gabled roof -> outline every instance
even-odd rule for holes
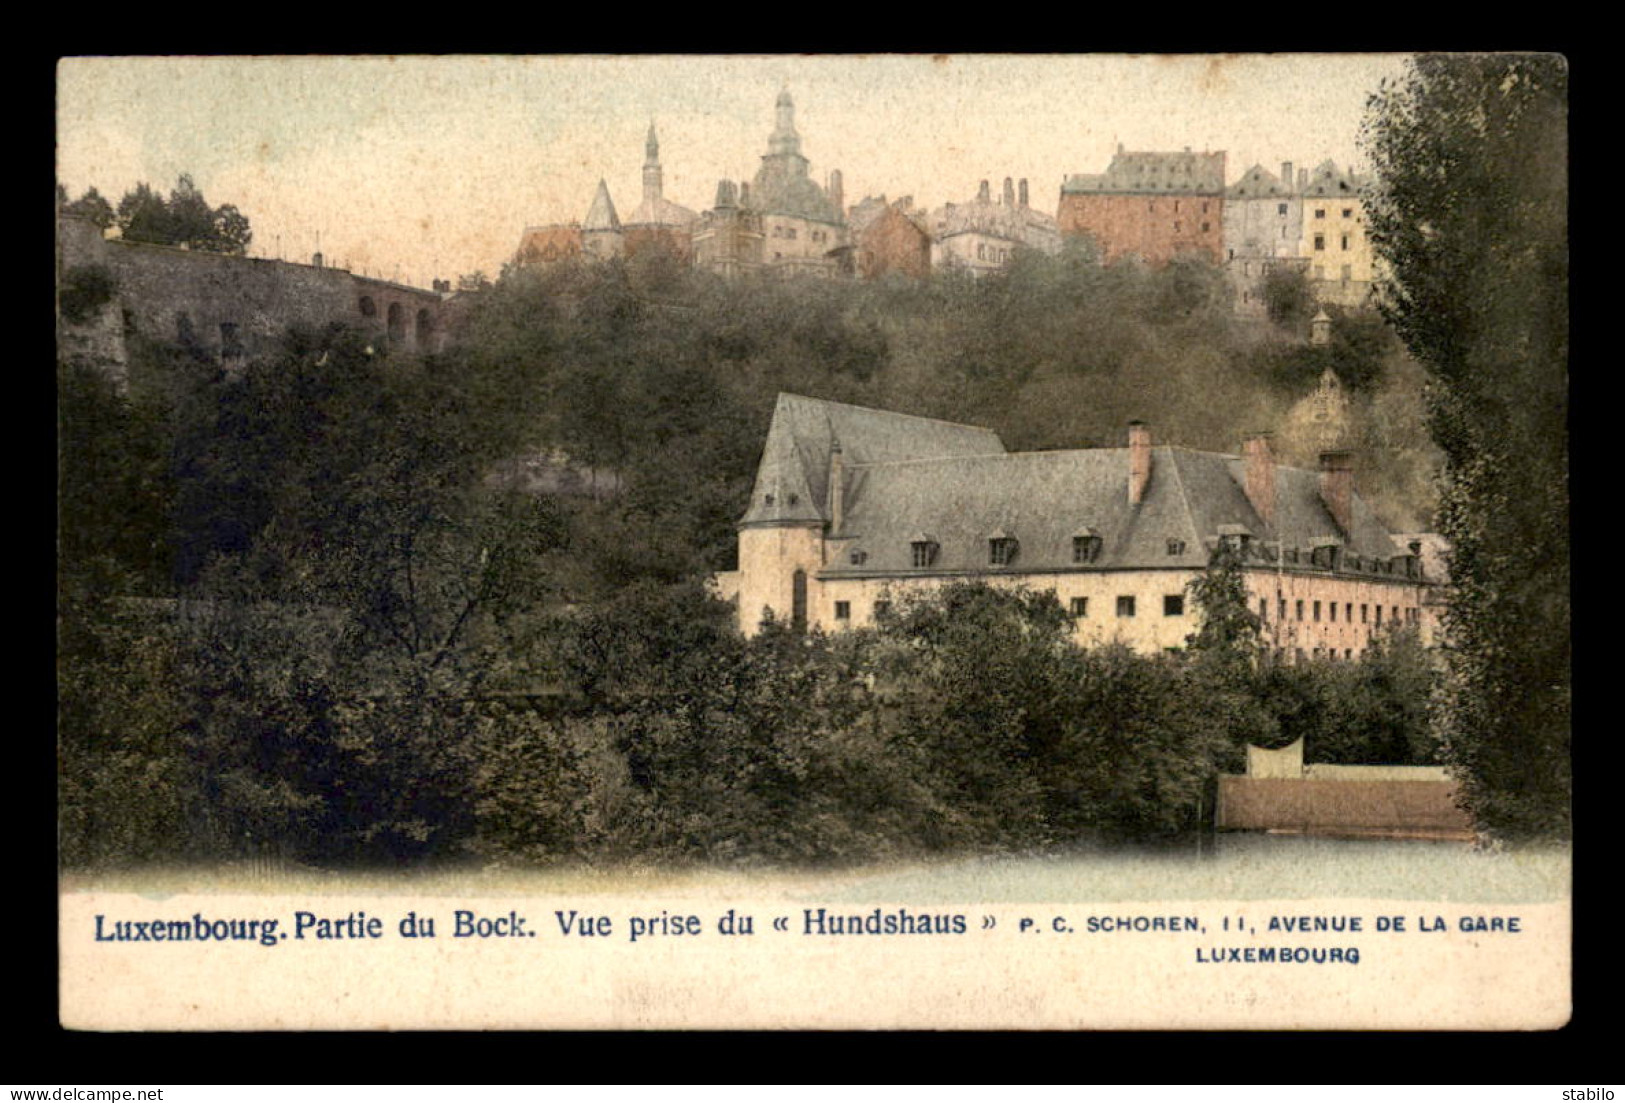
[[[779,394],[750,505],[740,524],[826,521],[830,455],[838,441],[847,467],[869,463],[1005,453],[998,435],[989,429],[787,394]]]
[[[1284,198],[1296,194],[1292,180],[1285,181],[1259,164],[1255,164],[1234,184],[1230,185],[1226,190],[1226,196],[1233,199]]]
[[[688,229],[699,219],[698,213],[663,198],[645,198],[634,212],[625,219],[624,224],[627,228],[645,226]]]
[[[1315,168],[1309,175],[1308,182],[1304,192],[1305,196],[1318,197],[1337,196],[1355,198],[1359,196],[1365,180],[1350,170],[1340,167],[1333,161],[1328,159]]]

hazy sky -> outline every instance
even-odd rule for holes
[[[1366,97],[1404,64],[1399,55],[1259,55],[1192,57],[954,55],[846,57],[85,58],[63,60],[58,69],[58,177],[75,197],[92,184],[113,202],[141,180],[167,191],[188,171],[212,204],[234,203],[252,220],[255,254],[308,260],[318,242],[330,261],[417,283],[482,269],[494,276],[528,225],[582,219],[601,176],[623,216],[640,201],[644,135],[651,120],[658,126],[667,198],[696,210],[710,206],[719,177],[750,178],[766,148],[776,94],[787,86],[795,97],[798,129],[815,178],[842,169],[847,203],[881,192],[932,207],[973,197],[980,179],[1029,178],[1033,204],[1053,213],[1066,174],[1103,171],[1117,143],[1141,150],[1226,150],[1231,182],[1252,164],[1360,162],[1356,139]]]

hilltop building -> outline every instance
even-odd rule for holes
[[[1270,273],[1285,268],[1305,269],[1308,263],[1299,256],[1304,226],[1302,196],[1291,162],[1283,162],[1280,177],[1259,165],[1252,166],[1237,182],[1226,189],[1222,220],[1225,271],[1233,288],[1233,305],[1237,314],[1263,316],[1267,311],[1265,288]]]
[[[526,228],[515,256],[515,263],[522,265],[551,264],[578,258],[583,255],[583,239],[580,225],[576,223],[546,225]]]
[[[697,213],[665,198],[663,188],[663,171],[659,157],[659,144],[655,128],[652,122],[646,140],[642,199],[636,210],[624,220],[625,250],[628,257],[650,250],[659,250],[686,264],[692,259],[692,232],[699,217]]]
[[[765,236],[762,215],[749,205],[749,185],[724,179],[719,182],[713,207],[701,215],[695,225],[692,236],[694,262],[697,267],[731,278],[759,270],[763,263]]]
[[[1311,287],[1318,301],[1352,307],[1366,305],[1375,285],[1375,256],[1366,230],[1365,213],[1361,192],[1367,181],[1329,159],[1301,178],[1303,232],[1299,252],[1307,263]]]
[[[738,569],[718,581],[736,600],[741,631],[754,633],[767,616],[799,627],[838,630],[872,623],[878,609],[905,591],[965,578],[1052,591],[1075,618],[1077,640],[1084,644],[1124,643],[1142,652],[1181,647],[1199,624],[1187,591],[1220,543],[1232,545],[1244,558],[1249,601],[1263,620],[1263,639],[1288,660],[1356,657],[1386,624],[1424,624],[1428,587],[1417,553],[1397,543],[1355,491],[1352,452],[1327,451],[1316,472],[1277,465],[1268,435],[1249,438],[1240,457],[1153,444],[1147,426],[1130,424],[1127,447],[1010,454],[993,430],[783,394],[779,396],[748,508],[740,523]]]
[[[692,235],[698,214],[665,198],[657,134],[652,123],[646,137],[641,204],[624,220],[619,216],[605,180],[600,179],[585,218],[581,223],[551,224],[526,228],[514,258],[519,265],[555,263],[581,257],[602,260],[635,256],[646,250],[663,250],[685,264],[692,260]]]
[[[1020,180],[1019,194],[1011,177],[1003,181],[1002,202],[992,198],[989,181],[981,180],[977,197],[969,203],[950,203],[932,213],[932,266],[965,270],[977,275],[1001,269],[1023,248],[1053,255],[1061,250],[1061,234],[1056,220],[1030,206],[1027,180]]]
[[[1128,152],[1120,145],[1104,174],[1071,174],[1062,185],[1057,220],[1062,235],[1089,235],[1097,242],[1106,263],[1130,255],[1157,266],[1185,254],[1203,256],[1218,264],[1223,260],[1222,220],[1225,197],[1225,152]]]
[[[848,226],[854,254],[855,274],[861,278],[872,279],[895,273],[914,278],[923,278],[929,275],[932,264],[932,238],[925,212],[915,209],[911,195],[889,203],[883,194],[878,197],[868,197],[851,209],[848,215]]]
[[[782,274],[803,274],[827,279],[840,273],[840,250],[847,245],[842,177],[839,170],[832,170],[823,188],[810,177],[810,161],[801,153],[801,139],[795,127],[793,99],[787,89],[778,95],[775,106],[775,126],[749,192],[740,201],[760,215],[764,236],[763,265]]]

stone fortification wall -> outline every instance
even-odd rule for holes
[[[117,328],[125,339],[135,336],[191,344],[223,362],[271,352],[289,327],[343,323],[373,332],[378,340],[412,352],[436,352],[444,345],[445,307],[438,293],[359,276],[343,269],[102,239],[99,229],[81,219],[59,219],[59,279],[72,270],[98,266],[110,271],[117,285],[115,302],[79,336],[95,345],[98,356],[123,359],[122,348],[113,348],[105,329]]]

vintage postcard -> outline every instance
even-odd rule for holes
[[[1571,1017],[1567,341],[1567,62],[1550,54],[1196,56],[64,57],[57,66],[58,632],[61,1023],[92,1031],[745,1028],[1557,1030]]]

